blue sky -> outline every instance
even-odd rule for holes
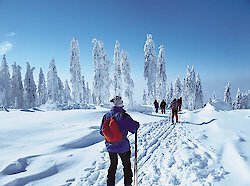
[[[81,53],[80,60],[83,74],[88,82],[93,79],[92,54],[92,39],[96,38],[103,41],[109,60],[112,60],[115,41],[119,40],[122,49],[128,52],[132,70],[132,77],[135,81],[137,97],[141,96],[141,90],[144,83],[143,76],[144,55],[143,48],[147,33],[151,33],[155,42],[157,54],[159,45],[165,45],[166,51],[168,83],[175,79],[177,75],[184,76],[186,72],[186,65],[194,66],[196,71],[200,73],[206,99],[215,89],[217,96],[222,97],[225,86],[230,79],[234,92],[238,86],[244,91],[250,89],[250,0],[244,0],[164,0],[128,0],[124,1],[118,0],[36,0],[0,0],[0,56],[5,53],[10,67],[15,60],[23,69],[24,76],[27,61],[36,68],[34,76],[37,75],[41,66],[46,74],[49,62],[53,56],[56,62],[58,73],[61,79],[69,78],[69,48],[71,39],[75,37],[79,40]]]

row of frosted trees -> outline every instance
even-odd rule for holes
[[[124,51],[120,51],[120,45],[117,40],[115,44],[114,55],[114,77],[112,80],[109,76],[111,64],[106,55],[102,41],[98,41],[97,39],[93,39],[93,50],[92,50],[94,66],[94,78],[92,91],[90,90],[89,83],[85,83],[85,77],[81,74],[80,55],[79,44],[77,39],[73,38],[70,45],[70,84],[66,78],[64,84],[58,76],[55,60],[52,58],[49,64],[49,70],[46,78],[43,72],[42,68],[40,68],[38,83],[38,85],[35,84],[33,73],[36,68],[30,66],[29,61],[27,64],[24,80],[22,80],[21,67],[15,63],[12,66],[12,75],[10,75],[9,69],[5,55],[3,57],[0,68],[0,106],[8,108],[16,108],[20,109],[25,108],[29,108],[47,103],[54,103],[62,105],[72,105],[78,107],[88,104],[108,104],[110,97],[110,90],[113,86],[115,94],[123,96],[127,99],[127,104],[133,104],[133,90],[134,84],[130,74],[130,67],[128,58],[128,54]]]
[[[225,85],[224,98],[224,102],[225,102],[231,106],[232,106],[233,109],[249,109],[250,107],[250,90],[249,90],[245,92],[241,92],[239,88],[238,89],[234,100],[233,101],[231,95],[231,91],[230,80],[226,86]],[[215,99],[215,96],[214,97]]]
[[[203,107],[203,94],[202,90],[201,81],[198,73],[195,73],[194,68],[190,69],[188,65],[187,70],[186,79],[185,77],[182,83],[178,75],[174,83],[174,88],[172,82],[167,86],[166,66],[165,49],[163,45],[160,46],[158,56],[156,57],[155,49],[155,45],[151,34],[148,34],[144,47],[144,77],[146,81],[146,88],[144,89],[143,98],[144,104],[152,104],[156,98],[156,100],[165,100],[169,103],[175,98],[183,97],[183,107],[191,110]]]

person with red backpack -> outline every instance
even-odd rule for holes
[[[171,102],[170,106],[172,111],[172,123],[174,123],[174,115],[176,118],[176,123],[178,123],[178,104],[176,98],[173,98],[175,99]]]
[[[132,173],[130,157],[131,156],[130,143],[128,137],[127,139],[128,132],[136,133],[139,127],[139,122],[132,119],[130,115],[126,113],[126,111],[122,108],[124,107],[122,99],[119,95],[110,100],[114,105],[110,111],[104,115],[102,121],[100,129],[100,134],[104,136],[105,140],[105,144],[110,158],[110,166],[108,170],[107,181],[108,186],[115,186],[115,176],[117,168],[118,162],[118,154],[121,159],[123,165],[124,177],[124,185],[131,186],[133,174]]]

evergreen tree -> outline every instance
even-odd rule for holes
[[[233,104],[233,108],[236,109],[242,109],[242,95],[239,88],[238,87],[237,95],[236,93],[236,98]]]
[[[41,105],[46,103],[47,99],[47,92],[45,78],[42,68],[40,68],[39,76],[38,89],[38,104]]]
[[[11,81],[11,104],[13,107],[14,108],[19,109],[23,108],[23,91],[24,91],[22,82],[21,73],[21,67],[18,65],[16,65],[16,61],[12,66],[13,70]]]
[[[72,99],[74,103],[80,104],[82,99],[82,85],[80,61],[80,53],[78,41],[76,38],[73,38],[71,42],[70,49],[70,69],[71,79],[70,79],[72,90]]]
[[[0,106],[9,107],[11,102],[10,93],[10,74],[9,69],[5,55],[4,55],[1,63],[0,70],[0,97],[1,103],[0,101]]]
[[[178,75],[177,77],[174,84],[173,97],[177,99],[180,97],[181,97],[182,93],[182,87],[181,83],[180,78]]]
[[[146,42],[144,46],[144,77],[146,81],[147,87],[148,96],[147,100],[148,104],[152,104],[154,102],[156,94],[156,75],[155,77],[156,71],[156,62],[155,47],[153,39],[151,34],[147,34],[147,38]]]
[[[143,104],[146,105],[147,103],[147,97],[145,89],[143,91]]]
[[[105,52],[103,43],[102,42],[95,39],[93,39],[92,42],[94,45],[92,52],[93,56],[94,66],[94,72],[93,91],[93,101],[97,103],[98,104],[102,104],[102,103],[106,104],[109,103],[110,93],[110,87],[111,81],[109,75],[110,67],[110,63],[108,59],[107,58],[106,52]]]
[[[198,73],[197,72],[196,78],[196,82],[195,97],[195,102],[194,109],[198,109],[203,107],[203,93],[201,83],[201,81]]]
[[[166,85],[167,79],[165,65],[165,50],[163,45],[162,44],[159,48],[158,60],[157,63],[156,80],[156,98],[159,100],[166,99]]]
[[[91,103],[91,91],[89,87],[89,83],[87,81],[86,90],[86,96],[87,94],[86,99],[86,103],[89,104]]]
[[[173,96],[173,86],[172,82],[171,82],[168,89],[167,100],[167,104],[171,103],[174,97]]]
[[[63,103],[64,95],[65,97],[64,87],[63,83],[59,77],[58,78],[58,88],[59,86],[58,93],[58,97],[57,101],[60,103]]]
[[[119,41],[116,41],[115,45],[114,54],[114,81],[113,79],[114,86],[114,91],[115,95],[122,96],[122,79],[121,58],[120,46]]]
[[[86,102],[87,98],[87,93],[85,83],[85,79],[83,75],[82,77],[82,104],[86,104],[87,100]]]
[[[230,84],[230,80],[227,85],[226,87],[225,85],[224,98],[224,102],[229,103],[227,104],[232,105],[231,91]]]
[[[54,102],[60,101],[58,100],[59,98],[59,85],[57,71],[54,58],[52,58],[52,60],[50,62],[49,66],[49,70],[47,74],[47,89],[48,99]]]
[[[130,75],[131,73],[128,57],[127,53],[122,51],[121,53],[122,69],[124,80],[124,89],[125,87],[124,94],[126,99],[127,97],[128,103],[129,105],[133,105],[133,92],[134,84],[133,80],[132,80]]]
[[[29,62],[27,62],[26,72],[24,82],[24,98],[25,108],[31,108],[35,106],[36,100],[36,86],[33,75],[33,71],[35,70],[35,67],[31,68]]]
[[[69,103],[71,100],[71,90],[68,83],[68,82],[67,78],[65,81],[64,92],[64,97],[63,102],[65,103]]]

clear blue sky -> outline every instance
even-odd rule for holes
[[[112,62],[114,45],[116,40],[120,40],[121,48],[128,52],[132,70],[132,77],[136,84],[137,96],[141,94],[141,87],[144,83],[143,76],[144,55],[143,48],[147,33],[152,33],[158,54],[158,47],[163,44],[166,50],[168,84],[175,79],[177,75],[184,76],[186,72],[186,65],[194,65],[197,72],[199,72],[202,80],[206,98],[215,90],[218,96],[222,96],[227,81],[231,80],[234,92],[238,86],[244,91],[250,88],[250,0],[149,0],[35,0],[0,0],[0,56],[5,50],[9,66],[15,61],[23,68],[24,76],[27,61],[36,68],[35,76],[37,75],[41,66],[46,74],[49,62],[53,56],[56,62],[58,73],[61,79],[69,78],[69,48],[71,39],[75,37],[79,40],[81,53],[80,60],[83,74],[89,82],[93,78],[92,55],[92,38],[103,40],[108,57]]]

